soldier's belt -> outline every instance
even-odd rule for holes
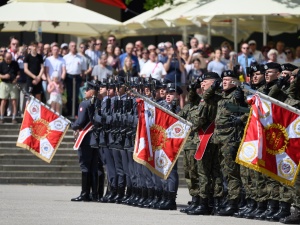
[[[235,127],[234,123],[232,122],[233,123],[229,123],[222,125],[216,125],[216,128],[219,129],[225,129],[233,127]]]

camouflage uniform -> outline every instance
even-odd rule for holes
[[[213,137],[213,143],[218,145],[220,153],[219,155],[221,164],[222,171],[224,174],[228,184],[228,194],[227,198],[235,203],[239,200],[241,192],[241,180],[239,170],[239,165],[235,161],[236,154],[240,143],[240,139],[242,132],[237,129],[229,118],[233,113],[226,109],[225,103],[231,103],[237,105],[236,99],[234,97],[234,93],[235,87],[225,92],[220,95],[215,94],[215,92],[210,88],[204,93],[203,98],[205,102],[211,105],[215,105],[217,102],[217,112],[215,121],[216,127],[214,131]]]
[[[199,141],[197,136],[197,132],[195,130],[195,125],[193,124],[192,130],[187,140],[184,148],[183,163],[185,179],[188,187],[189,193],[191,196],[195,196],[199,195],[199,179],[197,171],[197,165],[194,156],[196,152],[197,144]],[[192,122],[192,118],[198,114],[198,105],[194,105],[193,103],[189,103],[184,106],[184,108],[178,113],[178,117],[179,116],[191,122]]]

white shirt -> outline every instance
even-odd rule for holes
[[[142,75],[140,76],[150,77],[150,74],[152,78],[159,80],[163,77],[162,76],[166,75],[166,72],[162,63],[158,62],[153,62],[150,60],[148,60],[144,65],[140,73]]]
[[[255,50],[253,54],[252,52],[252,54],[254,58],[257,63],[261,64],[264,58],[261,51],[257,50]]]
[[[95,51],[88,49],[85,51],[85,54],[89,56],[91,58],[92,66],[93,67],[97,65],[98,65],[98,59],[100,58],[101,54],[101,53],[102,52],[98,51],[93,50]]]
[[[77,75],[81,74],[81,73],[83,69],[83,64],[84,62],[81,56],[77,54],[74,55],[70,53],[69,53],[62,58],[65,60],[66,68],[66,73],[72,75]]]
[[[281,64],[285,63],[287,58],[286,59],[286,55],[283,51],[280,55],[279,53],[277,57],[277,61],[280,65]]]
[[[56,71],[59,75],[61,79],[62,70],[64,66],[65,68],[65,61],[62,57],[54,58],[53,56],[49,56],[51,57],[46,58],[44,65],[46,68],[47,66],[49,70],[49,74],[50,80],[52,77],[52,73]]]

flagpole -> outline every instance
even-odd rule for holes
[[[189,126],[193,126],[191,125],[193,124],[188,121],[184,119],[172,112],[166,109],[160,105],[156,103],[148,98],[147,98],[140,94],[136,91],[131,89],[131,92],[135,95],[142,99],[146,102],[153,105],[163,111],[171,115],[177,119],[181,122]]]
[[[264,99],[265,99],[277,105],[290,111],[299,115],[300,115],[300,110],[297,109],[291,106],[284,103],[273,98],[262,93],[252,89],[247,85],[243,85],[242,83],[241,88],[245,91],[247,91],[255,95],[257,95]]]

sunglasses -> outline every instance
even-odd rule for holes
[[[249,47],[244,47],[241,49],[249,49]]]
[[[115,39],[110,39],[107,41],[115,41]]]
[[[98,43],[94,44],[94,46],[98,45],[102,45],[102,43]]]
[[[291,54],[291,51],[286,51],[285,54]]]

